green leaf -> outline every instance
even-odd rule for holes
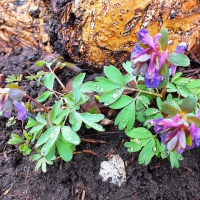
[[[143,164],[144,163],[145,165],[149,164],[151,160],[154,155],[155,151],[154,148],[155,150],[155,140],[153,139],[151,140],[150,141],[146,146],[145,144],[145,146],[141,151],[139,156],[138,161],[139,164]]]
[[[35,146],[35,148],[39,146],[43,143],[45,143],[41,149],[41,154],[44,156],[46,156],[51,149],[52,147],[55,143],[58,137],[60,132],[60,128],[62,127],[59,126],[56,126],[52,127],[45,132],[47,133],[42,134],[38,140],[38,141]],[[46,139],[47,137],[48,139],[49,140],[45,141]],[[44,140],[45,142],[43,142]],[[41,138],[43,139],[40,139]]]
[[[54,124],[58,125],[62,122],[63,118],[67,118],[68,115],[70,111],[70,108],[68,108],[60,112],[56,118],[52,121]]]
[[[31,127],[35,126],[36,122],[33,118],[29,117],[28,118],[28,122],[26,126],[25,125],[25,129],[27,129]]]
[[[38,122],[45,125],[47,124],[46,119],[42,117],[44,116],[41,115],[41,113],[38,113],[36,117],[37,122]]]
[[[168,30],[166,29],[162,29],[160,33],[163,35],[159,38],[159,44],[160,42],[161,48],[162,50],[166,50],[168,43]]]
[[[42,157],[41,154],[35,154],[31,156],[30,156],[29,160],[33,161],[33,162],[41,158]]]
[[[77,112],[73,111],[75,112],[70,113],[69,116],[69,122],[72,126],[72,128],[74,131],[78,131],[81,127],[82,123],[82,119],[78,117],[77,116]]]
[[[143,139],[133,139],[129,142],[125,142],[124,146],[128,148],[128,150],[126,151],[131,152],[137,152],[151,140],[151,138],[147,138]]]
[[[85,73],[80,73],[78,76],[77,75],[73,81],[72,88],[74,88],[79,87],[82,83],[85,77]]]
[[[104,72],[107,77],[112,81],[115,83],[117,83],[123,86],[125,86],[123,75],[121,73],[117,68],[111,65],[109,66],[105,66],[104,68]]]
[[[36,148],[47,142],[49,139],[53,139],[52,140],[56,139],[60,131],[61,126],[54,126],[48,129],[41,135],[36,144],[35,147]]]
[[[53,90],[55,75],[52,73],[47,73],[44,77],[43,83],[48,89]]]
[[[70,146],[67,142],[64,142],[60,139],[59,138],[56,142],[56,146],[58,150],[58,152],[62,159],[67,162],[71,160],[73,156],[73,151]]]
[[[181,156],[182,155],[176,152],[170,151],[169,157],[172,169],[173,168],[175,168],[173,167],[178,168],[179,166],[179,160],[183,160],[183,157]]]
[[[42,163],[42,167],[41,168],[43,172],[46,172],[47,171],[46,164],[45,158]]]
[[[189,113],[193,112],[197,105],[197,98],[192,95],[189,95],[189,96],[185,98],[182,102],[181,106],[180,106],[182,111],[185,113]]]
[[[76,86],[78,87],[73,88],[73,95],[75,103],[77,104],[81,98],[82,92],[81,94],[80,86]]]
[[[62,135],[65,140],[75,145],[77,145],[81,142],[80,138],[74,130],[73,130],[68,126],[62,126],[61,129]]]
[[[96,91],[96,86],[97,88],[96,83],[97,82],[89,81],[87,82],[86,82],[80,86],[81,88],[81,92],[85,93],[89,93],[95,91]]]
[[[170,63],[176,66],[178,66],[187,67],[190,63],[189,58],[183,54],[179,54],[179,53],[174,52],[170,54],[169,55],[167,59]]]
[[[101,102],[105,104],[103,105],[108,105],[114,103],[121,95],[123,91],[123,89],[121,88],[117,89],[114,90],[110,91],[109,91],[101,95],[99,102]]]
[[[192,79],[188,80],[191,81],[187,84],[187,88],[191,89],[196,88],[200,89],[200,79],[190,80]]]
[[[42,158],[39,160],[38,161],[36,165],[35,170],[36,172],[40,167],[41,166],[44,159],[45,158]]]
[[[177,90],[178,94],[179,94],[184,97],[186,97],[192,93],[192,91],[188,88],[185,86],[177,86]]]
[[[146,116],[150,116],[161,112],[157,109],[153,108],[149,108],[145,110],[145,114]]]
[[[117,101],[116,101],[112,104],[108,106],[111,108],[116,109],[120,109],[126,106],[131,103],[134,99],[133,98],[126,95],[121,95]]]
[[[147,129],[142,127],[138,127],[140,128],[135,128],[129,131],[130,130],[125,130],[126,135],[132,138],[141,139],[148,138],[152,138],[154,137],[151,132]]]
[[[187,114],[186,116],[187,120],[190,124],[193,123],[196,125],[194,126],[200,127],[200,118],[199,118],[195,116],[190,115],[192,114]]]
[[[166,100],[166,101],[162,103],[162,108],[165,113],[170,115],[174,115],[173,116],[177,114],[180,114],[181,112],[179,105],[174,101],[172,100]]]
[[[127,75],[123,75],[125,85],[126,84],[127,84],[132,81],[136,81],[134,80],[134,76],[129,74],[125,74]]]
[[[161,111],[162,109],[162,101],[160,97],[157,97],[156,100],[158,109]]]
[[[29,131],[30,135],[32,133],[36,133],[40,131],[42,129],[44,129],[42,128],[46,125],[44,124],[39,124],[37,125],[30,129],[32,130]]]
[[[187,78],[178,78],[174,80],[174,83],[177,85],[183,86],[181,85],[187,85],[189,81],[189,79]]]
[[[59,102],[56,102],[52,108],[52,110],[50,112],[50,120],[53,121],[60,113],[62,111],[60,107],[61,105],[61,101],[57,101]]]
[[[140,100],[145,107],[148,108],[148,106],[150,103],[149,99],[145,96],[144,95],[140,95],[138,98],[138,100]]]
[[[45,91],[42,95],[37,98],[37,99],[38,102],[42,102],[46,100],[46,99],[53,93],[49,91]]]
[[[45,157],[45,159],[49,161],[52,160],[55,155],[55,150],[56,148],[55,143],[54,143],[48,152],[48,153]]]
[[[84,113],[80,113],[76,112],[76,117],[80,119],[86,124],[94,129],[98,131],[104,131],[104,128],[100,125],[94,122],[97,122],[103,119],[104,117],[104,115],[100,114],[96,114]],[[88,119],[88,116],[92,116],[90,117]]]
[[[16,144],[20,144],[24,142],[23,138],[16,134],[11,134],[11,139],[9,139],[8,144],[14,144],[12,145]]]
[[[159,149],[159,151],[162,159],[163,159],[168,157],[168,153],[169,153],[166,147],[162,142]]]
[[[161,89],[165,87],[166,87],[167,83],[168,85],[169,79],[169,67],[164,63],[159,72],[160,75],[163,76],[163,80],[161,82],[159,86],[159,89]]]
[[[173,92],[177,92],[177,88],[175,87],[173,83],[169,82],[168,81],[167,88],[167,92],[169,93]]]
[[[173,81],[171,82],[173,82],[182,75],[182,72],[179,72],[177,73],[173,76],[171,80]]]
[[[155,147],[153,149],[156,156],[159,156],[160,152],[160,148],[161,144],[157,138],[155,140]]]
[[[122,64],[123,67],[131,76],[133,72],[132,63],[133,62],[128,61],[127,62]]]
[[[118,125],[119,130],[122,130],[126,128],[126,126],[128,130],[132,129],[133,126],[135,122],[135,101],[131,103],[127,106],[122,109],[117,116],[114,123],[116,125]]]
[[[96,82],[96,90],[94,91],[99,92],[103,93],[101,92],[106,92],[119,88],[123,87],[122,86],[116,83],[115,83],[112,81],[106,78],[102,77],[98,77],[95,79],[99,82]]]
[[[21,144],[19,147],[19,149],[23,154],[25,156],[30,154],[31,152],[31,150],[29,146],[25,144]]]
[[[45,63],[45,61],[44,60],[40,60],[38,61],[37,61],[35,65],[38,67],[40,67],[44,65]]]

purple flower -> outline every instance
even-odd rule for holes
[[[152,48],[157,55],[160,56],[160,55],[157,48],[158,40],[162,35],[160,33],[156,34],[153,38],[151,37],[146,29],[141,29],[137,34],[138,39],[144,44],[148,45],[151,49]]]
[[[158,39],[162,36],[160,33],[156,34],[153,38],[149,35],[148,31],[144,29],[141,29],[137,34],[137,36],[140,41],[139,43],[136,43],[134,48],[132,51],[131,56],[131,60],[133,64],[132,67],[134,68],[133,75],[138,76],[136,75],[140,74],[145,77],[145,83],[147,87],[153,88],[157,88],[161,82],[163,78],[159,73],[160,70],[166,60],[168,55],[167,49],[164,53],[160,53],[158,47],[159,47],[158,43]]]
[[[192,146],[188,148],[191,148],[189,149],[200,146],[200,128],[195,126],[195,125],[193,122],[189,128],[189,130],[192,136]],[[200,118],[200,108],[197,113],[197,117]]]
[[[187,51],[188,48],[185,42],[180,43],[178,46],[177,44],[176,51],[174,52],[181,54],[182,54],[186,51]],[[176,70],[177,66],[175,65],[171,65],[171,74],[173,77],[176,72]]]
[[[186,147],[187,144],[187,146],[191,146],[191,145],[186,138],[190,138],[192,137],[190,132],[189,130],[189,126],[188,122],[181,118],[181,115],[178,114],[176,115],[170,119],[166,119],[162,118],[158,119],[150,120],[150,122],[154,127],[154,131],[161,134],[161,142],[164,143],[169,151],[174,151],[175,149],[178,153],[182,153]]]
[[[18,120],[25,120],[27,117],[27,111],[25,106],[23,102],[21,102],[23,94],[21,90],[17,89],[13,89],[5,88],[4,89],[0,89],[0,110],[2,110],[3,116],[9,118],[11,115],[13,108],[16,110],[17,110],[18,114],[17,116]]]

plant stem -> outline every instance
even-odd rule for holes
[[[66,88],[57,76],[51,68],[50,66],[47,66],[51,73],[53,73],[56,79],[62,88],[64,93],[66,90]]]
[[[124,89],[138,92],[152,95],[159,97],[163,98],[162,97],[162,94],[159,94],[155,93],[142,90],[134,88],[126,88]]]
[[[27,94],[23,94],[23,97],[30,99],[32,101],[40,107],[45,111],[48,113],[51,111],[49,110],[44,106],[34,99],[28,95]]]

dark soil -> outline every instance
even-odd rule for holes
[[[123,143],[128,140],[124,132],[120,132],[113,126],[106,127],[106,133],[97,133],[96,131],[84,129],[78,133],[83,138],[107,141],[105,144],[83,142],[77,147],[77,151],[90,150],[96,153],[98,156],[85,152],[74,155],[73,160],[67,163],[57,159],[52,166],[48,166],[48,170],[45,174],[40,171],[34,171],[35,164],[29,161],[29,157],[24,157],[18,150],[17,146],[10,145],[6,144],[10,137],[11,133],[22,133],[23,124],[19,121],[13,127],[5,128],[7,119],[0,117],[0,199],[5,200],[15,199],[16,200],[102,200],[145,200],[196,200],[200,199],[200,173],[199,169],[200,165],[200,147],[183,153],[184,160],[180,162],[180,167],[177,169],[171,169],[170,164],[167,160],[155,159],[147,166],[139,165],[137,161],[138,157],[138,153],[128,153]],[[0,57],[0,67],[1,73],[5,75],[21,73],[25,75],[35,74],[38,70],[34,65],[35,61],[41,58],[41,54],[30,49],[23,49],[21,48]],[[101,162],[108,159],[110,154],[119,154],[125,163],[126,169],[127,181],[120,187],[108,182],[103,182],[99,176],[100,166]],[[29,95],[35,98],[43,92],[44,88],[38,88],[35,82],[28,82],[25,80],[20,83]],[[59,75],[65,81],[72,78],[74,74],[64,69]]]

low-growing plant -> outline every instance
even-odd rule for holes
[[[80,73],[73,81],[72,86],[69,92],[54,72],[58,68],[65,66],[57,59],[50,63],[42,60],[35,63],[39,67],[45,66],[48,70],[40,72],[36,75],[27,77],[30,80],[37,80],[38,85],[43,84],[47,89],[36,100],[26,94],[21,87],[11,83],[4,88],[0,89],[0,107],[3,116],[10,118],[13,107],[18,111],[17,119],[24,120],[28,117],[27,123],[23,132],[23,137],[13,133],[8,144],[20,145],[19,149],[24,155],[28,155],[32,152],[30,160],[37,162],[35,170],[41,168],[45,173],[47,164],[52,164],[56,157],[60,156],[64,161],[68,161],[72,159],[75,148],[81,141],[77,132],[81,129],[83,122],[87,128],[92,128],[98,131],[104,131],[104,128],[98,124],[104,117],[103,114],[88,112],[82,112],[81,106],[91,100],[89,94],[94,93],[99,102],[112,109],[119,110],[114,122],[119,130],[124,130],[130,140],[124,144],[129,152],[140,152],[138,160],[139,164],[148,164],[154,156],[169,159],[172,167],[178,167],[183,153],[185,149],[191,149],[199,146],[200,136],[200,106],[198,100],[200,97],[199,86],[200,80],[197,80],[181,77],[181,72],[176,73],[177,66],[186,67],[190,64],[188,57],[184,53],[187,49],[186,43],[180,43],[174,52],[169,54],[168,48],[168,30],[164,29],[152,38],[146,29],[142,29],[137,34],[139,41],[135,46],[131,54],[131,61],[127,61],[123,66],[126,72],[122,74],[115,66],[104,66],[104,72],[105,76],[96,77],[96,81],[90,81],[83,83],[85,75],[85,73]],[[33,106],[29,103],[24,104],[21,98],[27,98],[40,108],[40,112],[35,111]],[[54,83],[56,79],[62,88],[62,92],[54,90]],[[48,107],[40,103],[49,101],[54,102],[53,106]],[[28,116],[28,112],[35,113],[30,116]],[[54,63],[54,69],[50,68]]]

